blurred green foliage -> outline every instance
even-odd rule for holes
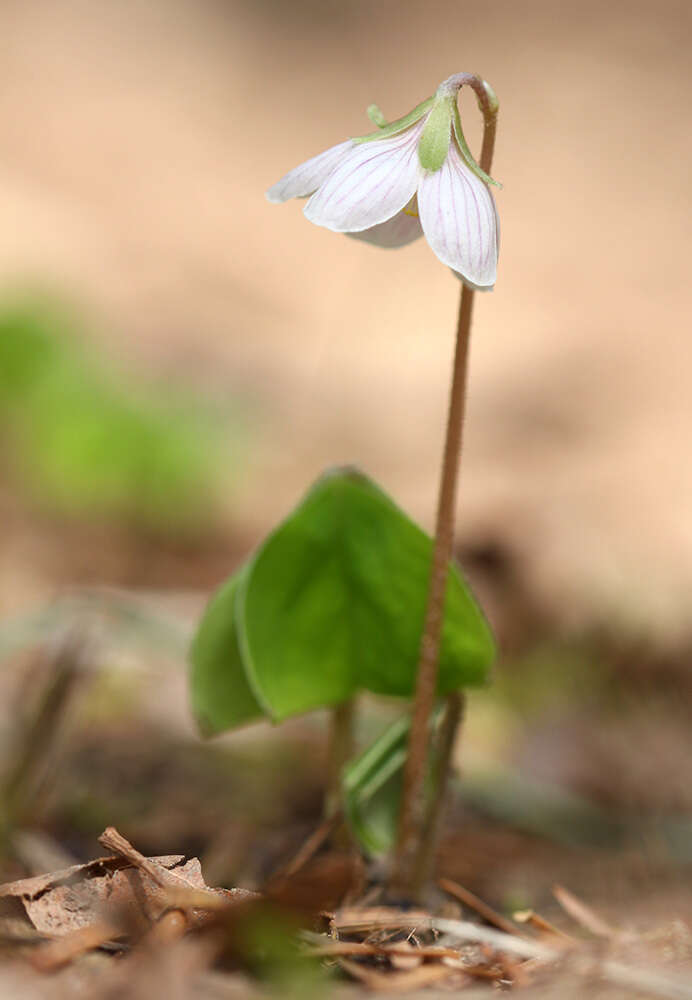
[[[58,309],[30,303],[0,310],[0,439],[4,475],[31,501],[52,512],[78,516],[118,518],[137,526],[164,531],[197,527],[213,507],[220,481],[220,470],[227,471],[227,420],[218,421],[204,400],[145,383],[135,384],[121,372],[115,372],[77,337]]]
[[[232,928],[232,946],[236,948],[242,961],[272,990],[274,995],[297,1000],[317,1000],[324,997],[330,978],[329,971],[315,957],[309,958],[300,942],[301,923],[297,915],[266,904],[246,910],[238,924]]]

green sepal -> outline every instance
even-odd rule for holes
[[[451,127],[454,102],[453,98],[444,97],[436,99],[426,121],[418,146],[418,156],[422,167],[430,172],[434,172],[440,169],[444,163],[448,154],[451,137]]]
[[[473,157],[471,153],[463,133],[460,116],[458,108],[455,103],[453,111],[454,129],[456,138],[462,157],[469,168],[477,177],[487,184],[502,188],[501,184],[490,177],[479,165]]]
[[[387,126],[387,122],[386,118],[378,105],[373,103],[365,110],[369,118],[377,127],[381,129]]]
[[[362,136],[351,138],[354,143],[361,143],[389,137],[398,133],[404,130],[420,120],[420,119],[432,105],[434,101],[434,97],[430,97],[418,105],[410,112],[405,116],[384,126],[379,128],[379,131]]]

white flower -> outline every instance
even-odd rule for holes
[[[463,135],[456,100],[462,73],[442,82],[435,95],[417,106],[409,115],[385,126],[375,105],[368,112],[379,126],[379,131],[357,139],[346,140],[293,169],[266,192],[268,200],[277,204],[295,197],[309,197],[303,213],[313,223],[387,248],[405,245],[423,234],[437,257],[473,289],[490,290],[495,284],[499,239],[499,221],[489,183],[494,183],[473,160]]]

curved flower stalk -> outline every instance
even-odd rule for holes
[[[457,92],[468,81],[467,74],[456,74],[440,84],[435,95],[418,105],[406,116],[386,125],[376,105],[367,110],[371,118],[378,126],[378,131],[365,136],[344,141],[293,169],[267,191],[268,200],[277,204],[295,197],[310,197],[303,212],[312,223],[388,248],[404,246],[424,234],[435,255],[472,289],[488,291],[495,285],[499,240],[499,220],[489,185],[495,183],[474,161],[463,134],[457,104]]]

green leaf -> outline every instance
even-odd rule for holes
[[[223,584],[210,601],[193,641],[189,656],[191,664],[190,688],[193,711],[203,735],[210,736],[255,720],[264,714],[248,683],[239,648],[235,617],[237,592],[242,570]]]
[[[236,613],[241,654],[250,685],[260,704],[275,720],[345,700],[361,688],[380,694],[409,696],[413,693],[432,554],[432,541],[371,480],[354,470],[337,470],[321,478],[294,512],[270,535],[252,560],[239,585]],[[494,644],[488,625],[456,567],[450,566],[440,658],[438,691],[442,694],[463,686],[483,683],[494,656]]]
[[[351,829],[366,852],[372,856],[384,855],[392,849],[396,840],[403,782],[403,770],[407,754],[407,745],[411,722],[408,715],[396,720],[368,747],[344,769],[342,780],[342,795],[345,815]],[[431,721],[431,730],[438,724],[441,713],[439,705]],[[429,774],[427,791],[428,797],[434,794],[432,778]]]
[[[391,849],[395,841],[402,786],[402,771],[406,757],[406,747],[410,724],[410,717],[406,716],[397,720],[370,746],[345,768],[342,781],[344,810],[349,826],[366,852],[373,856],[384,855]]]

